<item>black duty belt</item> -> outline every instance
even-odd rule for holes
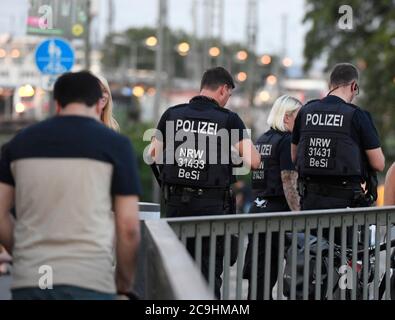
[[[336,198],[354,200],[361,196],[362,192],[361,187],[357,184],[349,185],[345,186],[337,185],[330,185],[311,183],[305,183],[305,190],[309,193],[318,194],[318,195],[334,197]]]
[[[221,188],[217,188],[207,189],[190,187],[182,186],[170,185],[166,185],[165,188],[167,189],[168,195],[178,196],[182,196],[186,194],[186,193],[192,195],[196,196],[200,196],[204,198],[223,198],[228,192],[229,194],[229,189]]]

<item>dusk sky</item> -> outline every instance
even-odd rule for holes
[[[302,24],[305,8],[305,0],[258,0],[258,28],[257,49],[259,54],[267,53],[272,54],[280,53],[282,46],[282,17],[285,13],[288,19],[287,28],[288,33],[287,42],[287,53],[298,65],[303,63],[303,55],[304,37],[307,26]],[[115,8],[115,16],[114,27],[116,31],[123,31],[129,27],[156,26],[158,14],[158,0],[114,0]],[[225,0],[225,25],[224,38],[226,42],[236,41],[246,43],[247,0]],[[168,23],[173,30],[181,29],[191,33],[193,28],[191,8],[193,0],[168,0],[169,6]],[[27,0],[18,0],[10,1],[0,0],[7,3],[0,14],[0,31],[11,32],[15,33],[19,26],[23,26],[23,8],[27,9]],[[107,31],[108,0],[94,0],[98,15],[93,24],[93,38],[103,39]],[[202,37],[204,29],[203,8],[204,0],[198,0],[198,35]]]
[[[258,0],[258,9],[259,31],[257,42],[257,48],[260,53],[279,53],[282,47],[282,40],[281,23],[283,14],[287,14],[288,20],[288,28],[287,54],[298,64],[303,63],[303,49],[304,37],[306,26],[302,24],[305,8],[304,0]],[[115,29],[120,31],[132,26],[155,26],[157,21],[157,7],[158,0],[114,0],[115,4],[115,14],[116,16],[114,25]],[[237,41],[245,43],[246,39],[247,0],[225,0],[225,28],[224,37],[225,41]],[[192,25],[191,10],[192,0],[169,0],[169,15],[168,20],[169,24],[172,29],[180,29],[192,32]],[[101,34],[105,32],[105,22],[107,11],[106,4],[107,0],[101,0],[101,4],[102,14],[100,18]],[[204,29],[203,11],[202,9],[204,0],[198,0],[199,8],[198,12],[200,36]]]

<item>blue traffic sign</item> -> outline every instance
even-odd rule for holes
[[[35,57],[36,64],[41,73],[46,74],[54,75],[61,74],[68,71],[73,67],[75,59],[74,52],[70,44],[66,41],[60,38],[52,38],[46,40],[39,44],[36,50]]]

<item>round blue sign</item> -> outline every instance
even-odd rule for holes
[[[66,41],[60,38],[52,38],[46,40],[39,44],[36,50],[35,57],[36,64],[41,73],[46,74],[54,75],[63,73],[69,71],[73,67],[75,58],[74,56],[74,52],[70,44]]]

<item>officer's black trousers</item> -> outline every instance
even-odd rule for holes
[[[258,251],[257,280],[257,291],[256,300],[263,300],[264,296],[264,280],[265,262],[266,234],[259,234]],[[284,197],[275,197],[271,198],[267,198],[263,206],[259,206],[255,203],[252,205],[249,213],[260,213],[275,212],[290,211],[289,207]],[[278,232],[272,232],[270,261],[267,262],[270,264],[270,286],[269,291],[270,298],[272,301],[272,290],[277,280],[278,272],[278,257],[279,241]],[[251,286],[252,276],[251,272],[252,264],[252,248],[253,244],[252,235],[249,235],[249,240],[244,263],[243,277],[249,280],[248,300],[251,296]],[[258,197],[261,202],[263,197]]]
[[[202,197],[196,196],[192,196],[188,203],[182,203],[181,196],[174,195],[169,197],[169,198],[165,203],[165,209],[166,217],[172,218],[173,217],[199,216],[210,215],[220,215],[229,213],[229,205],[224,203],[222,199],[205,199]],[[223,270],[224,246],[224,241],[223,236],[218,236],[216,244],[215,271],[215,295],[219,300],[221,296],[220,291],[222,283],[221,277]],[[209,237],[202,237],[202,257],[201,270],[204,276],[208,280],[209,278],[209,268],[210,246],[210,241]],[[187,249],[193,258],[195,257],[195,238],[187,238]]]
[[[343,199],[332,197],[322,195],[313,193],[310,193],[301,198],[301,204],[302,210],[308,210],[331,209],[340,209],[350,207],[362,207],[367,205],[361,204],[356,204],[353,200],[349,199]],[[353,236],[352,232],[353,227],[347,227],[346,240],[346,247],[352,248],[352,240]],[[335,228],[334,233],[334,241],[337,245],[341,245],[341,239],[342,241],[341,232],[341,228]],[[323,231],[323,237],[328,240],[329,238],[329,229],[325,228]],[[312,230],[311,233],[313,235],[317,235],[316,230]]]
[[[353,200],[349,199],[344,199],[321,195],[313,193],[310,193],[301,198],[301,210],[309,210],[332,209],[351,208],[356,206]],[[341,228],[335,228],[334,239],[335,243],[341,245]],[[347,235],[346,239],[348,248],[352,245],[352,228],[348,226],[347,231]],[[323,230],[323,237],[328,240],[329,238],[329,231],[327,228]],[[317,235],[317,231],[312,230],[311,235]]]

